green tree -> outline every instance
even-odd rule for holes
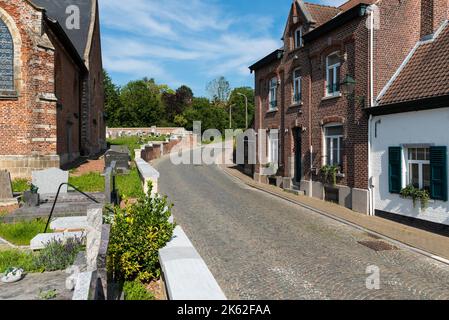
[[[123,105],[118,117],[121,126],[138,127],[147,127],[155,125],[160,125],[164,120],[165,111],[161,99],[160,94],[149,89],[148,84],[145,80],[141,80],[137,81],[132,81],[122,88],[120,98]]]
[[[174,92],[167,91],[162,94],[162,100],[164,103],[166,111],[166,119],[170,122],[174,123],[176,116],[181,115],[186,109],[192,105],[193,99],[193,93],[191,89],[187,86],[183,85]]]
[[[224,131],[226,128],[228,116],[226,110],[219,106],[210,102],[208,98],[194,98],[193,101],[192,106],[185,111],[183,115],[187,122],[186,128],[189,130],[193,130],[193,121],[202,121],[202,130],[203,132],[208,129],[219,129],[224,135]]]
[[[254,118],[255,110],[254,101],[254,90],[249,87],[240,87],[236,88],[231,92],[229,100],[228,107],[232,105],[232,125],[233,129],[245,129],[246,123],[246,106],[245,95],[248,100],[248,126],[250,126]]]
[[[120,88],[114,84],[110,76],[106,70],[103,70],[104,78],[103,76],[104,82],[105,102],[106,122],[108,127],[120,127],[119,115],[123,106],[122,102],[120,98]]]

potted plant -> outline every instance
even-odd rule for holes
[[[416,188],[412,185],[410,185],[405,188],[401,190],[400,194],[401,198],[406,199],[408,198],[413,200],[413,207],[416,208],[417,202],[418,201],[420,201],[421,207],[421,208],[424,212],[427,208],[430,200],[430,195],[428,191],[423,189]]]
[[[331,184],[332,186],[336,186],[337,184],[337,177],[340,170],[339,166],[334,165],[330,166],[331,165],[326,165],[321,168],[321,173],[323,177],[324,183]]]
[[[24,192],[23,198],[25,205],[26,206],[30,207],[34,207],[39,206],[40,202],[40,197],[38,191],[39,188],[32,184],[30,186],[30,190]]]

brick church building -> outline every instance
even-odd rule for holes
[[[22,177],[30,177],[33,170],[51,167],[61,167],[82,157],[96,156],[106,148],[102,62],[98,5],[97,0],[0,0],[0,170],[8,170],[13,178]]]

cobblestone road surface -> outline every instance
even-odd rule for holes
[[[357,242],[362,241],[378,241],[373,236],[282,200],[253,189],[229,177],[216,166],[196,166],[190,165],[174,166],[167,160],[156,164],[161,173],[160,192],[167,195],[175,205],[173,212],[177,221],[184,229],[204,259],[229,299],[449,299],[449,266],[405,249],[377,252]],[[370,290],[366,289],[367,267],[373,265],[380,269],[380,290]]]

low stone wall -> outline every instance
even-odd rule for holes
[[[152,182],[153,189],[152,191],[152,195],[158,193],[158,182],[160,175],[158,171],[152,167],[149,163],[144,160],[140,158],[136,158],[135,161],[137,167],[140,175],[144,190],[145,194],[149,193],[148,192],[148,182]]]
[[[177,127],[173,127],[159,128],[154,126],[149,128],[106,128],[107,138],[115,138],[123,136],[129,136],[150,135],[152,134],[157,135],[188,135],[189,133],[185,128]]]
[[[164,281],[166,285],[167,293],[170,300],[228,300],[204,261],[194,247],[181,227],[177,226],[174,232],[174,236],[167,246],[159,251],[159,258],[163,273]]]

